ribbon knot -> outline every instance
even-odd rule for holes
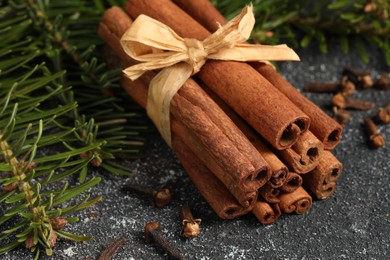
[[[186,62],[191,65],[192,69],[193,67],[192,74],[198,73],[200,69],[205,63],[207,59],[208,54],[205,50],[203,43],[203,42],[196,39],[190,38],[184,38],[184,42],[186,46],[188,49],[187,53],[188,55],[188,60],[184,62]]]
[[[170,117],[169,107],[171,99],[185,82],[192,75],[198,72],[208,59],[242,61],[266,61],[299,60],[297,54],[285,45],[270,46],[246,44],[255,23],[252,6],[246,6],[241,13],[208,37],[202,41],[195,39],[183,38],[176,34],[171,28],[160,22],[144,15],[139,16],[121,38],[121,44],[125,52],[132,58],[141,62],[124,70],[125,75],[133,81],[149,70],[163,69],[153,78],[149,86],[146,111],[160,132],[167,144],[171,146]]]

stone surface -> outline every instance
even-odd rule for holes
[[[341,142],[333,152],[344,165],[344,170],[338,182],[336,193],[328,199],[320,201],[314,201],[312,209],[304,215],[284,215],[273,224],[264,226],[251,214],[235,220],[221,220],[212,211],[185,173],[169,149],[155,133],[150,139],[145,158],[135,161],[125,161],[121,163],[132,169],[134,174],[128,179],[113,177],[107,172],[101,171],[89,173],[103,178],[96,189],[91,190],[92,196],[104,195],[104,202],[77,214],[81,221],[66,227],[65,231],[94,235],[94,240],[83,243],[76,243],[62,240],[58,242],[52,258],[42,256],[41,259],[96,259],[102,250],[112,241],[120,237],[125,237],[129,240],[113,259],[166,259],[167,255],[158,247],[145,241],[143,231],[145,223],[151,221],[160,221],[162,231],[171,242],[189,259],[369,259],[387,259],[390,254],[390,163],[389,143],[385,148],[376,150],[369,149],[362,125],[364,115],[375,116],[376,109],[366,112],[352,111],[352,120],[347,123]],[[295,86],[300,89],[307,83],[317,81],[337,81],[343,68],[347,66],[360,70],[367,69],[371,70],[374,76],[386,70],[382,55],[375,49],[369,50],[372,57],[370,65],[364,64],[353,50],[347,55],[340,52],[338,48],[331,45],[327,55],[319,54],[316,47],[298,51],[302,61],[298,63],[278,63],[282,74]],[[153,208],[147,200],[137,195],[121,192],[120,189],[126,181],[134,182],[156,187],[166,185],[173,190],[174,202],[162,209]],[[202,219],[200,236],[193,239],[180,238],[181,223],[179,215],[181,203],[187,199],[195,217]],[[355,93],[354,97],[384,105],[390,102],[390,91],[365,90]],[[331,94],[302,93],[330,114]],[[2,259],[32,259],[32,255],[23,247],[0,257]],[[390,125],[379,127],[385,138],[390,141]]]

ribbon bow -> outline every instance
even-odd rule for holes
[[[245,44],[250,35],[255,23],[252,6],[246,6],[241,13],[208,37],[202,41],[196,39],[180,37],[168,26],[150,17],[143,15],[139,16],[121,38],[121,43],[124,50],[130,57],[142,63],[129,67],[124,70],[125,75],[133,81],[149,70],[162,69],[150,82],[146,109],[149,116],[159,130],[168,145],[171,145],[170,118],[170,101],[186,80],[199,71],[208,59],[242,61],[270,61],[291,60],[298,61],[299,58],[296,53],[285,45],[268,46],[264,45]]]

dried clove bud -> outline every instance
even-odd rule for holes
[[[373,148],[379,148],[384,146],[385,144],[385,142],[383,136],[379,133],[375,124],[369,117],[365,117],[364,119],[364,123],[365,129],[369,137],[369,139],[370,143]]]
[[[330,83],[332,82],[326,83],[328,82],[322,83],[316,82],[314,83],[309,83],[304,86],[303,90],[308,92],[325,93],[334,93],[339,91],[340,85],[339,83]]]
[[[337,94],[333,96],[332,101],[333,105],[341,109],[348,109],[363,110],[367,110],[371,109],[375,106],[373,103],[359,100],[355,99],[350,99],[346,97],[343,93],[337,93]]]
[[[340,85],[340,92],[343,93],[344,96],[348,96],[354,93],[356,89],[356,88],[355,84],[346,77],[342,77],[342,79]]]
[[[350,118],[351,117],[350,112],[344,109],[340,109],[335,106],[333,108],[334,118],[337,122],[343,126],[345,126],[345,125]]]
[[[342,73],[342,75],[347,77],[349,81],[353,82],[357,88],[368,89],[366,88],[371,88],[373,85],[373,80],[370,74],[370,73],[367,72],[359,73],[349,68],[345,68]]]
[[[385,90],[390,88],[390,76],[389,78],[388,74],[382,74],[376,81],[374,85],[375,87],[376,88]]]
[[[127,183],[122,189],[122,190],[131,191],[141,194],[146,195],[151,198],[155,207],[160,208],[164,207],[172,201],[172,194],[169,188],[162,188],[158,190],[156,190],[143,186],[135,184]]]
[[[304,86],[304,91],[320,93],[334,93],[341,92],[345,95],[351,95],[355,90],[355,86],[351,81],[347,80],[343,80],[339,83],[310,83]]]
[[[378,115],[378,119],[381,123],[385,124],[389,124],[390,122],[390,103],[384,107],[380,108],[379,107]]]
[[[199,235],[201,219],[194,219],[191,211],[187,202],[182,206],[181,213],[181,217],[183,226],[182,228],[181,235],[187,238],[197,237]]]
[[[161,231],[159,227],[160,226],[158,222],[148,222],[145,226],[144,233],[145,239],[149,242],[154,242],[160,245],[164,250],[166,252],[173,258],[176,259],[186,259],[181,254],[178,249],[174,248],[165,237],[163,233]]]
[[[127,240],[127,239],[122,237],[122,238],[117,239],[110,243],[101,253],[98,258],[98,260],[111,260],[112,258],[117,252],[120,249],[126,244]]]

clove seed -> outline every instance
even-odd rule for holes
[[[385,142],[383,136],[379,133],[377,128],[375,124],[372,120],[371,118],[367,117],[364,118],[364,123],[365,129],[369,137],[369,139],[370,143],[373,148],[379,148],[384,146],[385,144]]]
[[[120,238],[115,240],[108,245],[101,253],[98,258],[98,260],[111,260],[116,253],[126,244],[127,240],[126,238],[122,237]]]
[[[343,126],[345,126],[348,121],[349,121],[351,116],[349,111],[348,111],[344,109],[339,109],[338,107],[334,106],[333,109],[334,116],[333,116],[336,121]]]
[[[161,231],[159,227],[160,227],[159,223],[157,222],[148,222],[145,226],[144,233],[145,239],[149,242],[154,242],[160,245],[166,253],[167,253],[174,259],[180,259],[184,260],[185,258],[181,254],[178,249],[172,246]]]
[[[332,82],[326,83],[310,83],[306,85],[305,85],[303,90],[308,92],[323,93],[334,93],[341,92],[345,95],[347,96],[352,94],[355,90],[355,84],[348,80],[343,80],[339,83],[330,83]]]
[[[374,85],[376,88],[385,90],[390,88],[390,76],[389,78],[388,74],[382,74],[376,81]]]
[[[191,211],[187,202],[182,205],[181,214],[182,223],[183,227],[182,228],[181,235],[187,238],[197,237],[199,235],[201,219],[197,218],[198,219],[194,219]]]
[[[345,76],[356,85],[357,88],[367,89],[372,87],[373,85],[373,80],[370,74],[371,73],[366,72],[360,73],[356,72],[356,71],[349,68],[345,68],[342,73],[343,76]]]
[[[379,107],[378,115],[378,119],[381,123],[385,124],[389,124],[390,122],[390,103],[384,107],[380,108]]]
[[[333,96],[332,101],[333,105],[341,109],[348,109],[363,110],[367,110],[371,109],[375,106],[373,103],[359,100],[355,99],[350,99],[346,97],[343,93],[337,93],[337,94]]]
[[[140,185],[129,183],[122,188],[122,190],[131,191],[148,196],[153,202],[154,206],[158,208],[162,208],[171,202],[173,198],[170,189],[166,188],[161,188],[157,190],[147,187]]]

